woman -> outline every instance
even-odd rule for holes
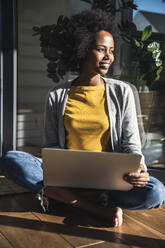
[[[141,154],[141,148],[133,93],[129,85],[123,82],[117,80],[104,78],[100,75],[106,75],[114,59],[114,50],[115,48],[113,35],[114,27],[114,22],[110,16],[100,10],[84,11],[82,13],[72,16],[70,20],[74,27],[74,31],[72,39],[74,46],[70,47],[73,53],[71,57],[65,55],[65,66],[69,65],[68,61],[72,59],[72,63],[70,69],[79,71],[79,75],[73,82],[69,82],[58,85],[49,92],[46,108],[45,125],[45,132],[44,147],[52,147],[79,150],[103,151],[108,152],[112,151],[117,152],[136,153]],[[127,174],[124,179],[134,186],[132,190],[123,192],[111,190],[107,191],[84,190],[75,190],[49,187],[45,188],[44,193],[48,197],[79,207],[99,216],[103,217],[110,221],[116,227],[121,226],[123,220],[122,216],[123,214],[122,209],[147,209],[160,206],[165,200],[165,186],[155,178],[149,177],[143,156],[137,172]],[[35,192],[40,193],[43,188],[42,180],[43,178],[41,165],[42,161],[29,154],[11,151],[1,159],[0,167],[5,175]]]

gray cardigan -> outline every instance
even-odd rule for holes
[[[104,78],[105,84],[108,111],[109,115],[110,127],[111,142],[112,146],[112,151],[116,152],[131,153],[135,153],[142,155],[141,165],[142,164],[146,167],[144,160],[144,157],[141,152],[141,144],[138,127],[134,96],[131,87],[127,83],[117,80],[108,78]],[[64,149],[66,148],[65,143],[65,133],[64,122],[63,120],[66,103],[71,85],[71,81],[58,85],[53,89],[49,92],[46,105],[45,117],[44,138],[44,147],[54,147]]]

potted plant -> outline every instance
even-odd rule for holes
[[[161,71],[163,70],[161,55],[160,44],[156,41],[148,41],[152,34],[152,30],[151,26],[147,26],[142,33],[138,32],[135,24],[131,22],[122,23],[119,27],[123,38],[130,46],[132,52],[131,59],[125,68],[122,68],[120,79],[131,82],[135,85],[139,92],[140,101],[141,105],[143,119],[145,131],[149,131],[150,122],[152,121],[151,117],[154,115],[154,111],[156,107],[157,97],[158,99],[158,93],[152,89],[156,81],[159,80]]]
[[[129,78],[134,80],[132,80],[139,91],[150,90],[151,90],[154,83],[160,78],[160,74],[163,69],[161,57],[161,53],[160,46],[159,42],[155,41],[149,41],[149,39],[152,34],[152,28],[150,25],[145,28],[142,33],[138,32],[135,24],[131,22],[125,22],[127,23],[122,23],[119,27],[121,31],[121,34],[123,38],[126,42],[130,44],[131,49],[132,53],[132,60],[130,61],[130,65],[127,65],[127,68],[123,68],[123,70],[121,74],[121,78],[123,77],[127,78],[129,73]]]

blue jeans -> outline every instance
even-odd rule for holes
[[[0,158],[0,170],[5,176],[28,189],[36,194],[42,193],[41,192],[44,187],[43,180],[42,159],[36,157],[30,154],[24,152],[18,151],[9,151],[6,155]],[[130,209],[134,210],[141,209],[148,209],[160,207],[165,201],[165,187],[160,181],[153,177],[150,177],[150,181],[143,187],[135,187],[129,191],[125,191],[111,190],[105,191],[108,197],[108,207],[113,207],[117,206],[123,209]]]

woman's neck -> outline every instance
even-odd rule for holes
[[[98,74],[93,76],[89,76],[81,74],[80,75],[80,76],[74,80],[74,84],[76,85],[83,86],[96,86],[100,85],[104,83],[104,81],[100,75]]]

